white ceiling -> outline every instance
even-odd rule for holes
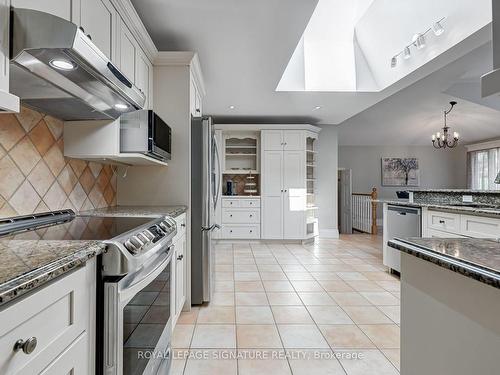
[[[450,87],[455,87],[457,82],[461,82],[465,77],[468,82],[479,82],[480,75],[492,70],[492,61],[491,44],[487,43],[463,57],[379,103],[344,122],[339,127],[339,144],[344,145],[431,145],[430,139],[432,134],[440,130],[443,126],[443,110],[450,108],[448,102],[455,99],[458,103],[448,117],[448,124],[452,130],[460,133],[462,140],[462,145],[488,139],[500,137],[500,111],[489,108],[483,105],[478,92],[474,102],[461,99],[446,93]]]
[[[159,50],[169,51],[192,50],[199,54],[206,86],[207,95],[204,101],[204,113],[214,116],[218,122],[242,123],[247,122],[304,122],[316,124],[339,124],[428,75],[481,45],[489,38],[489,30],[484,29],[384,90],[376,93],[350,92],[276,92],[276,88],[316,6],[316,0],[131,0]],[[428,110],[424,117],[439,116],[442,108],[449,99],[436,94],[440,89],[433,94],[423,88],[412,98],[419,103],[401,103],[398,96],[392,99],[402,108],[393,108],[382,103],[384,113],[391,112],[405,114],[402,109],[417,104],[421,110]],[[388,129],[389,122],[374,132],[372,137],[363,130],[366,125],[349,120],[346,124],[358,130],[357,135],[342,131],[343,136],[351,143],[372,141],[389,143],[377,131]],[[421,141],[420,136],[403,131],[407,141]],[[421,125],[421,121],[412,119],[407,115],[402,122]],[[362,112],[359,119],[370,120]],[[437,130],[429,126],[428,135]],[[430,95],[434,95],[434,99],[426,100]],[[313,109],[317,106],[322,106],[318,111]],[[412,110],[412,117],[418,115]],[[393,122],[398,123],[396,117]]]

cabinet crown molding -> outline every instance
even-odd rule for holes
[[[197,85],[204,97],[206,93],[201,66],[201,64],[197,53],[192,51],[159,51],[156,56],[155,60],[153,62],[154,66],[189,66],[193,75]]]

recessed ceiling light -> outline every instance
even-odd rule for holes
[[[322,108],[321,106],[315,106],[313,110],[318,110]]]
[[[230,105],[229,108],[230,109],[232,110],[236,108],[235,107],[234,105]]]
[[[128,109],[128,105],[122,103],[118,103],[114,105],[115,109],[120,110],[124,110]]]
[[[62,59],[54,59],[49,62],[51,66],[57,69],[67,71],[76,69],[77,65],[73,62],[68,60]]]

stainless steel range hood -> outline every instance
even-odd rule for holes
[[[126,78],[75,24],[50,14],[28,9],[12,8],[11,15],[11,41],[10,84],[11,92],[20,97],[23,104],[63,120],[94,120],[117,119],[122,113],[144,108],[145,95]]]

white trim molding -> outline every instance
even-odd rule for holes
[[[466,145],[465,146],[468,152],[475,151],[490,149],[495,148],[500,148],[500,139],[496,139],[498,140],[494,140],[486,141],[478,143]]]
[[[306,130],[310,131],[314,133],[318,133],[322,130],[320,127],[308,124],[215,124],[214,127],[216,130],[233,131],[242,131],[240,130],[249,131],[272,130]]]
[[[319,229],[319,238],[332,239],[338,239],[339,237],[339,233],[338,228],[329,228],[325,229]]]
[[[155,60],[153,62],[154,66],[190,66],[191,71],[198,87],[204,97],[206,93],[200,61],[197,53],[190,51],[159,51],[156,56]]]

